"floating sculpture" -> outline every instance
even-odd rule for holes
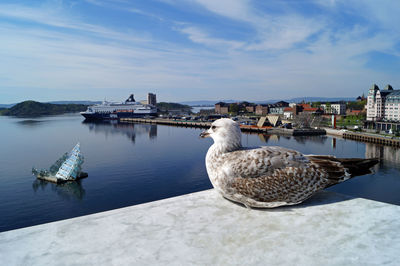
[[[80,151],[80,145],[78,142],[71,152],[66,153],[53,164],[49,169],[50,170],[44,169],[40,169],[32,168],[32,174],[36,176],[38,179],[42,179],[44,180],[58,183],[68,181],[72,181],[83,178],[88,176],[87,173],[81,172],[83,161],[84,163],[84,158]]]

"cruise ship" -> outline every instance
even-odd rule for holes
[[[144,104],[135,101],[133,93],[128,98],[125,102],[120,103],[116,103],[110,102],[105,101],[101,104],[90,106],[88,108],[85,112],[81,112],[81,115],[85,117],[86,120],[117,120],[121,118],[131,118],[149,116],[157,116],[157,111],[155,99],[155,94],[149,93],[148,102],[149,104]]]

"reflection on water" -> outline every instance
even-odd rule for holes
[[[273,142],[278,143],[281,139],[288,140],[292,139],[299,143],[304,144],[308,142],[312,142],[316,143],[323,144],[327,141],[327,136],[297,136],[279,135],[259,134],[258,135],[259,139],[263,142],[267,143],[269,142]]]
[[[367,158],[378,158],[382,160],[382,159],[387,161],[396,163],[400,163],[400,149],[391,146],[377,145],[379,144],[370,143],[366,143],[365,156]]]
[[[303,144],[311,142],[318,144],[325,144],[328,138],[326,135],[322,135],[318,136],[294,136],[293,139],[297,142]]]
[[[81,123],[88,126],[89,130],[95,133],[101,133],[106,135],[110,135],[119,134],[126,135],[134,144],[137,136],[147,134],[149,137],[149,139],[155,139],[157,136],[157,125],[151,124],[142,124],[124,123],[120,123],[116,120],[104,121],[87,121],[85,120]]]
[[[267,143],[268,142],[271,135],[263,134],[258,134],[259,139],[263,142]]]
[[[270,142],[274,143],[279,143],[283,139],[288,140],[292,139],[298,143],[304,144],[312,142],[323,145],[331,137],[331,146],[332,150],[335,150],[337,145],[337,138],[333,137],[323,136],[285,136],[262,134],[258,134],[260,141],[266,143]],[[388,146],[371,143],[363,143],[365,146],[365,158],[377,158],[396,163],[400,163],[400,149],[392,146]]]
[[[69,200],[74,199],[79,200],[83,200],[83,199],[85,195],[85,189],[82,187],[81,180],[62,183],[63,184],[56,184],[42,180],[36,179],[32,184],[33,191],[36,193],[41,192],[39,191],[44,191],[49,188],[53,191],[61,198],[65,200]]]
[[[29,120],[25,120],[17,121],[17,124],[28,127],[34,127],[38,126],[42,123],[46,121],[41,120],[37,120],[27,119]]]

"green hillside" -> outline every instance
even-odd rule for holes
[[[191,107],[189,105],[185,105],[177,103],[165,102],[159,102],[158,104],[157,102],[157,107],[162,111],[174,110],[189,111],[191,110]]]
[[[54,115],[73,112],[85,111],[88,105],[78,104],[58,104],[42,103],[34,101],[25,101],[20,103],[19,103],[14,106],[10,108],[7,108],[0,110],[0,115],[13,116],[29,116],[50,115]]]

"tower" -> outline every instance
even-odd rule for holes
[[[379,117],[380,117],[381,104],[380,93],[379,87],[375,84],[373,84],[369,90],[368,92],[367,105],[367,120],[370,121],[374,121]]]
[[[148,93],[147,103],[150,105],[156,106],[157,103],[156,98],[156,94],[150,93]]]

